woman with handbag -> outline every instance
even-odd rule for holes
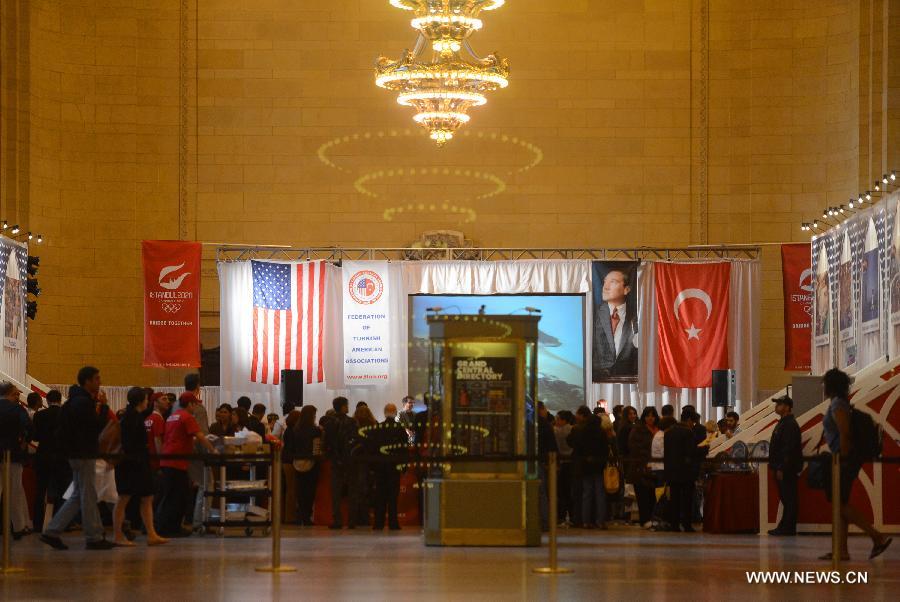
[[[322,453],[322,432],[316,423],[316,408],[308,404],[301,409],[293,426],[287,426],[285,433],[285,450],[289,449],[298,457],[292,460],[292,467],[295,472],[296,492],[296,498],[298,502],[298,513],[297,524],[301,526],[313,526],[312,514],[319,472],[318,467],[318,460],[310,457],[319,457]]]
[[[659,415],[654,407],[645,407],[641,415],[640,422],[631,429],[628,440],[628,454],[625,467],[626,482],[633,484],[639,511],[639,522],[645,529],[652,526],[651,519],[655,502],[655,480],[650,468],[649,463],[652,456],[651,450],[654,436],[658,430]]]

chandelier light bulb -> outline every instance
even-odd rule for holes
[[[871,193],[870,191],[866,191],[865,196],[866,201],[871,201]]]
[[[461,49],[461,45],[458,41],[454,40],[444,40],[444,39],[433,42],[432,46],[434,51],[444,53],[448,52],[453,53],[457,52]]]
[[[815,229],[819,229],[819,224],[818,220],[814,220],[812,227]]]
[[[37,234],[37,241],[35,241],[39,244],[43,242],[43,238],[41,233]]]
[[[14,225],[11,231],[12,234],[15,235],[19,234],[20,230],[18,225]]]
[[[848,208],[852,209],[854,208],[854,200],[851,198],[849,202]]]
[[[874,191],[876,192],[880,192],[880,181],[878,180],[877,179],[874,183]]]
[[[889,182],[888,176],[885,173],[882,177],[882,184],[888,184]]]
[[[2,225],[2,230],[5,230],[9,228],[9,226],[7,220],[3,220]]]
[[[27,233],[27,238],[28,240],[32,240],[33,238],[33,234],[30,232]]]

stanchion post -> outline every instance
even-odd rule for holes
[[[255,571],[276,573],[287,572],[295,572],[297,568],[282,565],[280,544],[281,530],[281,515],[282,495],[281,491],[282,459],[282,451],[280,446],[275,446],[272,457],[271,478],[272,493],[270,497],[270,511],[272,546],[272,557],[271,566],[259,567]]]
[[[6,449],[3,453],[2,482],[2,518],[3,522],[2,539],[2,569],[2,573],[7,574],[24,572],[24,568],[12,567],[10,563],[10,540],[11,534],[10,511],[11,499],[12,495],[10,470],[11,462],[11,451]]]
[[[834,569],[838,569],[843,546],[843,534],[841,510],[842,501],[841,496],[840,469],[840,453],[835,453],[832,456],[831,477],[832,519],[832,565]]]
[[[558,452],[550,452],[548,460],[548,479],[547,494],[549,498],[549,515],[548,519],[549,525],[549,538],[548,542],[549,552],[549,567],[541,567],[533,569],[533,572],[541,574],[568,574],[573,572],[571,569],[558,567],[558,561],[557,538],[557,515],[558,511],[557,498],[557,484],[558,456]]]

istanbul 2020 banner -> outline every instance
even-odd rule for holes
[[[144,348],[143,367],[200,367],[199,309],[201,274],[201,244],[196,242],[176,241],[142,241],[142,258],[144,278]]]
[[[784,369],[788,371],[808,371],[811,366],[811,330],[813,294],[815,290],[814,272],[811,263],[811,245],[806,243],[783,244],[781,248],[782,256],[784,319],[785,359]]]

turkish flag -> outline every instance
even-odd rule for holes
[[[659,381],[662,385],[683,388],[711,387],[711,370],[728,368],[728,351],[727,347],[730,279],[730,265],[727,261],[718,263],[682,264],[656,263],[654,267],[658,330],[658,347]]]

